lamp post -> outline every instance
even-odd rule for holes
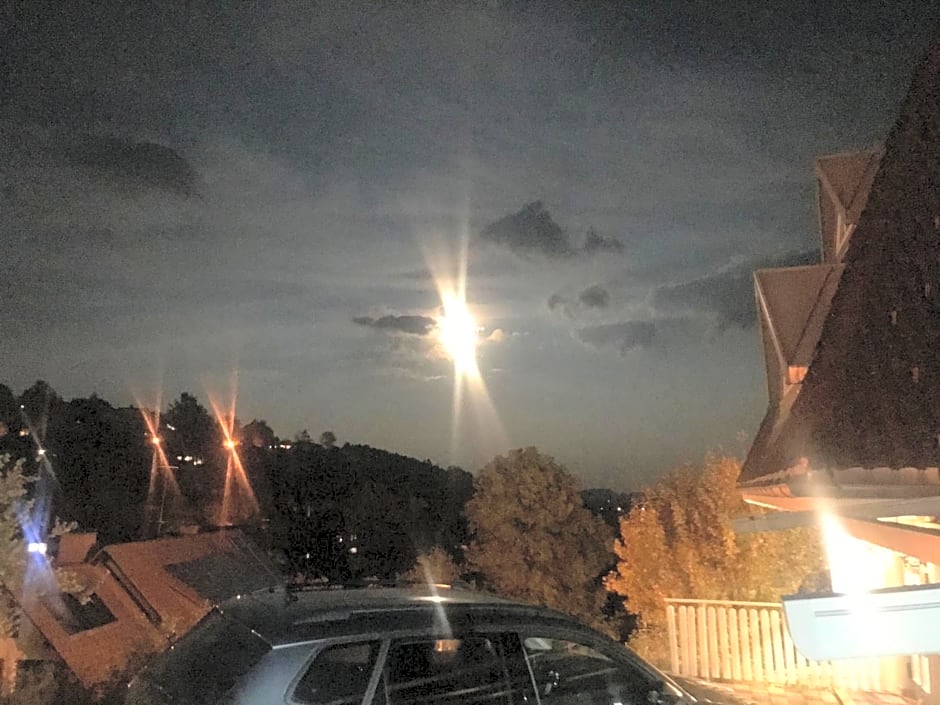
[[[162,533],[164,522],[165,524],[164,516],[166,493],[169,475],[174,471],[178,470],[179,466],[168,465],[158,466],[161,473],[161,496],[159,513],[157,518],[156,537],[159,538]]]

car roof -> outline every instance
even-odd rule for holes
[[[219,605],[218,610],[246,625],[273,646],[359,634],[387,632],[436,626],[446,628],[458,625],[488,623],[521,619],[568,627],[579,625],[575,620],[549,609],[503,599],[487,593],[459,588],[432,586],[342,588],[324,587],[296,590],[281,588],[265,590],[233,598]]]

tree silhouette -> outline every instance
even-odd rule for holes
[[[221,435],[217,425],[208,412],[198,401],[195,396],[187,392],[183,392],[178,400],[174,401],[164,415],[164,422],[167,428],[167,445],[170,457],[181,456],[205,457],[216,451],[221,444]]]

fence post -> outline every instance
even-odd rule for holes
[[[728,680],[732,679],[732,658],[729,646],[728,617],[729,608],[723,605],[717,608],[717,630],[720,670],[718,677]]]
[[[729,618],[728,625],[730,641],[731,661],[731,678],[738,681],[742,680],[741,651],[739,636],[738,616],[739,610],[733,607],[729,609]]]
[[[680,674],[687,676],[694,676],[694,638],[689,629],[689,624],[688,617],[690,608],[685,605],[681,605],[678,612],[680,636],[681,656]]]
[[[753,662],[750,635],[749,612],[746,608],[738,609],[739,627],[739,637],[741,652],[742,679],[746,681],[750,681],[754,680]]]
[[[710,671],[709,658],[708,639],[707,616],[707,608],[703,605],[697,605],[695,609],[696,610],[697,624],[698,649],[700,657],[699,675],[708,680]]]
[[[671,668],[673,673],[680,673],[677,626],[676,623],[676,607],[671,603],[667,605],[667,627]]]

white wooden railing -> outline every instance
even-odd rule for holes
[[[816,662],[803,658],[792,643],[780,603],[715,601],[676,599],[667,599],[668,637],[672,672],[678,675],[713,680],[741,681],[812,687],[895,692],[900,691],[903,663],[897,658],[873,658]]]

